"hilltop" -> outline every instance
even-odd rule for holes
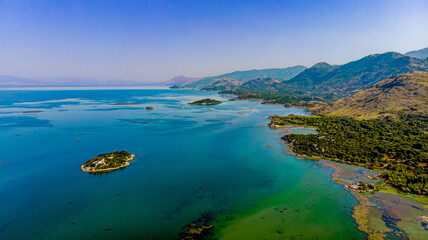
[[[399,112],[428,115],[428,72],[413,71],[408,73],[395,75],[379,82],[371,87],[328,105],[314,110],[318,113],[344,117],[350,117],[361,120],[366,119],[382,118],[393,115]]]

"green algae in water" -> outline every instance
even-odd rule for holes
[[[343,215],[350,215],[352,208],[356,203],[354,199],[339,189],[332,190],[325,182],[325,177],[318,173],[306,173],[304,177],[295,184],[291,183],[291,187],[281,191],[275,195],[262,200],[257,207],[241,213],[231,214],[223,216],[218,226],[221,230],[218,231],[215,237],[219,239],[328,239],[365,239],[365,234],[355,231],[356,225],[353,221],[347,221]]]

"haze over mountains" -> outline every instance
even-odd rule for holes
[[[411,56],[419,58],[424,59],[428,58],[428,48],[423,48],[425,49],[422,49],[414,51],[407,52],[405,55],[407,56]]]
[[[14,76],[0,75],[0,87],[26,87],[49,86],[125,86],[142,85],[137,82],[125,80],[103,80],[83,78],[68,78],[64,77],[58,78],[30,78],[18,77]]]
[[[233,72],[209,77],[192,77],[178,76],[164,82],[159,83],[145,84],[137,81],[115,80],[102,80],[83,78],[27,78],[21,77],[0,75],[0,86],[11,86],[15,87],[34,86],[89,86],[108,85],[112,86],[119,85],[162,85],[166,86],[175,85],[208,90],[217,90],[221,91],[235,89],[241,87],[249,91],[261,90],[260,87],[266,87],[265,91],[280,92],[290,94],[309,94],[315,96],[331,97],[336,98],[344,97],[368,87],[381,80],[396,74],[405,73],[411,71],[426,71],[428,67],[428,48],[409,52],[404,55],[399,53],[391,52],[380,54],[373,54],[358,60],[341,65],[331,65],[322,61],[309,68],[299,65],[293,67],[240,71]],[[272,78],[280,82],[275,82],[271,85],[261,82],[263,78]],[[244,83],[258,78],[258,84],[253,84],[253,86],[243,85]]]
[[[167,81],[161,83],[159,84],[164,86],[173,85],[177,85],[179,86],[186,85],[199,80],[203,78],[188,77],[184,76],[176,76]]]

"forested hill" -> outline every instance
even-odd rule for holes
[[[319,80],[320,80],[322,76],[324,76],[338,67],[324,62],[320,62],[309,68],[305,70],[298,75],[292,79],[286,84],[283,84],[283,90],[296,89],[302,88],[309,89],[310,89],[318,85],[319,85]]]
[[[242,82],[235,79],[229,78],[221,78],[213,81],[208,85],[206,87],[202,88],[202,90],[209,91],[222,91],[229,90],[233,89],[233,88],[241,85],[242,83]]]
[[[286,81],[296,76],[307,68],[299,65],[293,67],[283,68],[263,69],[259,70],[237,71],[216,76],[208,77],[202,79],[198,81],[186,85],[186,87],[195,88],[201,88],[208,87],[207,85],[215,80],[223,78],[231,78],[243,82],[249,81],[258,78],[272,77],[281,81]]]
[[[322,114],[326,114],[335,116],[350,117],[361,120],[366,119],[384,118],[387,116],[395,115],[400,112],[428,115],[428,72],[415,71],[408,73],[396,75],[381,81],[369,88],[350,96],[318,109],[312,109]]]
[[[258,78],[244,83],[239,87],[242,89],[244,89],[256,91],[262,91],[270,88],[274,89],[276,85],[281,83],[281,81],[274,78],[268,77],[264,78]]]
[[[278,86],[280,91],[293,93],[295,90],[308,92],[313,95],[322,96],[329,98],[340,98],[351,94],[371,86],[381,80],[395,75],[412,71],[428,71],[428,59],[421,59],[403,55],[399,53],[392,52],[388,52],[383,54],[376,54],[370,55],[358,60],[339,66],[333,66],[323,63],[322,65],[318,64],[304,71],[292,79],[283,83]]]

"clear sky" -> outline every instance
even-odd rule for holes
[[[74,77],[104,79],[123,79],[150,82],[162,81],[178,75],[195,76],[209,76],[239,70],[284,67],[299,65],[310,66],[322,60],[332,64],[339,64],[358,59],[369,54],[390,51],[404,52],[428,47],[428,0],[405,0],[311,1],[272,1],[268,0],[252,1],[205,1],[201,0],[189,1],[184,0],[170,1],[112,1],[106,0],[78,1],[66,0],[40,1],[0,0],[0,75],[10,75],[26,77]]]

